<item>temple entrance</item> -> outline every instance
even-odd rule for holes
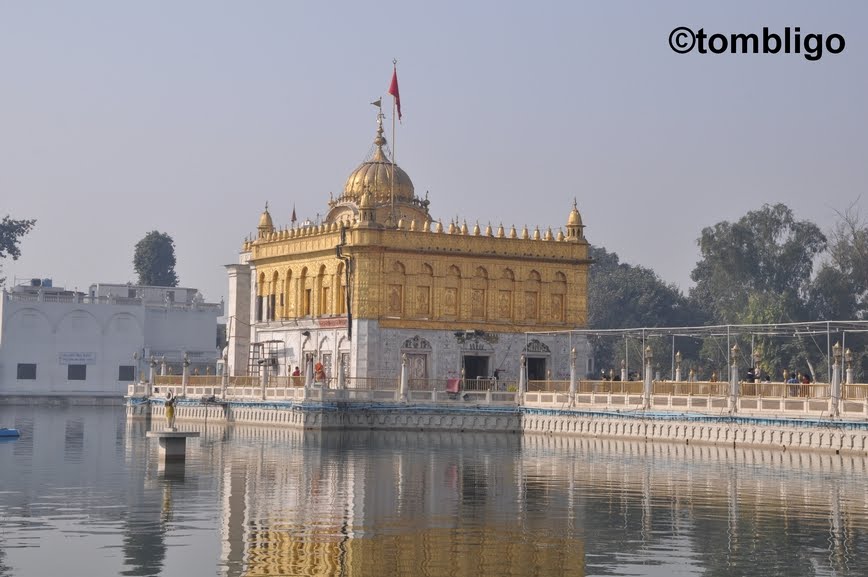
[[[489,374],[488,368],[489,356],[470,356],[466,355],[463,357],[464,363],[465,379],[469,380],[472,379],[487,378]]]
[[[546,358],[527,358],[527,367],[528,379],[529,381],[540,380],[546,380]]]

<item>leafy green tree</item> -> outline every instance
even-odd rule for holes
[[[134,268],[138,275],[138,284],[152,286],[166,286],[173,287],[178,285],[179,280],[174,269],[176,262],[173,239],[168,234],[155,231],[151,231],[136,244],[133,262]]]
[[[684,326],[692,324],[702,324],[704,318],[701,312],[692,306],[676,286],[662,281],[652,269],[620,262],[617,254],[598,247],[591,247],[590,254],[595,263],[590,267],[588,291],[589,297],[588,327],[594,329],[676,326]],[[617,340],[610,337],[593,337],[591,342],[594,349],[595,365],[601,368],[620,366],[620,360],[623,356],[622,346]],[[671,347],[668,343],[652,343],[656,357],[667,358]]]
[[[11,219],[9,215],[5,215],[0,223],[0,260],[10,255],[13,260],[17,260],[20,255],[19,243],[22,236],[28,233],[36,223],[36,219],[22,220]],[[5,283],[5,277],[0,276],[0,287]],[[3,268],[0,268],[1,273]]]
[[[782,204],[764,205],[761,209],[749,212],[735,223],[724,221],[703,230],[699,239],[701,258],[690,276],[697,283],[690,293],[691,300],[711,313],[714,323],[729,324],[750,322],[751,313],[748,308],[751,295],[762,294],[773,295],[776,302],[782,299],[784,305],[778,318],[768,320],[775,322],[806,320],[809,315],[807,303],[810,293],[815,258],[827,248],[827,238],[813,222],[795,220],[791,209]]]

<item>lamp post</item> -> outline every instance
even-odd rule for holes
[[[675,357],[676,367],[674,380],[679,383],[682,379],[681,367],[682,359],[681,351],[677,351]]]

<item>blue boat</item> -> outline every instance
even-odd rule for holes
[[[17,429],[11,428],[0,427],[0,438],[7,437],[18,437],[21,435]]]

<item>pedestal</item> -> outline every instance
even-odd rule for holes
[[[200,432],[188,431],[166,431],[149,431],[145,434],[147,438],[157,438],[159,443],[159,454],[162,461],[184,462],[185,458],[186,438],[195,438],[200,436]]]

